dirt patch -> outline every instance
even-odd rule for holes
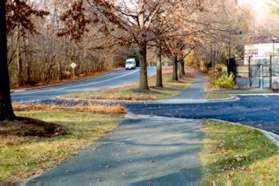
[[[46,137],[48,138],[67,134],[67,130],[62,126],[52,123],[50,123],[34,119],[26,118],[22,117],[18,117],[15,121],[0,121],[0,135],[3,136],[11,136],[9,135],[18,136],[27,136],[42,137]]]

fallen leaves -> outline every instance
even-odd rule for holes
[[[44,111],[63,111],[82,112],[102,113],[112,113],[123,114],[127,113],[127,109],[123,106],[119,104],[109,105],[99,104],[79,105],[74,106],[70,105],[69,106],[65,105],[45,104],[14,104],[13,106],[15,111],[39,111],[37,110]]]
[[[122,117],[123,115],[96,114],[88,112],[75,112],[41,111],[27,111],[23,112],[17,112],[17,114],[26,117],[31,117],[49,122],[53,122],[58,123],[68,129],[69,129],[69,133],[67,135],[51,138],[44,138],[28,136],[16,136],[10,135],[5,137],[0,135],[0,180],[7,182],[17,182],[32,176],[40,174],[49,169],[54,167],[69,158],[78,154],[80,150],[86,148],[95,143],[96,140],[105,135],[105,134],[118,126],[118,122]]]
[[[216,182],[217,185],[226,185],[228,180],[231,180],[233,185],[254,185],[260,182],[264,185],[276,185],[279,180],[279,152],[276,146],[270,141],[260,132],[257,130],[242,126],[232,124],[232,123],[217,121],[208,121],[204,123],[206,128],[202,131],[205,133],[205,138],[203,142],[203,148],[200,155],[204,169],[204,175],[203,180],[205,183],[212,182]]]

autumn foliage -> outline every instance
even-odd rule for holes
[[[83,1],[75,1],[68,10],[67,10],[61,15],[60,19],[64,22],[65,26],[58,34],[58,36],[65,36],[70,35],[71,39],[76,40],[76,41],[80,40],[84,33],[89,31],[87,27],[86,27],[90,22],[90,20],[86,18],[85,12],[85,8],[83,6]]]
[[[37,29],[36,29],[33,20],[32,22],[32,18],[36,17],[43,18],[48,15],[49,15],[49,12],[42,10],[38,10],[27,4],[26,1],[18,0],[8,0],[6,4],[6,6],[7,28],[8,32],[15,29],[17,26],[21,26],[26,30],[30,31],[32,33],[38,33]]]

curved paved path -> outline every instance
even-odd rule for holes
[[[191,120],[134,115],[130,115],[121,123],[121,127],[116,130],[98,142],[96,146],[88,150],[81,152],[80,155],[64,163],[58,167],[28,183],[27,185],[62,186],[74,186],[79,185],[86,186],[109,185],[114,186],[119,185],[123,186],[126,185],[145,186],[152,185],[157,186],[179,185],[184,186],[197,185],[201,175],[201,169],[199,165],[198,154],[200,146],[200,141],[202,134],[200,130],[202,123],[198,120]]]
[[[192,85],[181,93],[180,95],[170,99],[157,101],[161,104],[164,103],[171,104],[180,103],[178,104],[187,103],[197,103],[206,102],[209,100],[206,100],[207,92],[206,94],[205,89],[207,85],[208,80],[207,76],[201,73],[195,73],[195,79]]]
[[[146,113],[143,115],[137,115],[130,113],[122,122],[120,127],[107,136],[97,142],[97,145],[91,149],[81,152],[79,156],[65,162],[61,165],[45,174],[29,182],[27,185],[36,185],[38,184],[56,186],[87,185],[154,185],[162,186],[167,185],[177,186],[197,185],[200,180],[201,174],[201,169],[198,156],[202,138],[202,120],[180,119],[169,117],[163,117],[151,116]],[[178,97],[172,101],[183,100],[191,94],[191,99],[199,100],[204,98],[204,94],[203,88],[206,81],[205,76],[199,74],[197,79],[192,86]]]
[[[279,96],[249,96],[242,97],[238,100],[230,101],[211,102],[205,99],[205,93],[203,89],[207,81],[206,77],[201,74],[197,74],[197,79],[190,88],[186,90],[179,96],[172,99],[150,103],[127,104],[130,114],[121,124],[119,128],[98,142],[96,148],[84,151],[77,157],[71,160],[65,162],[60,166],[34,180],[45,185],[144,185],[197,185],[201,175],[201,171],[198,156],[202,135],[201,131],[203,119],[220,119],[234,122],[238,122],[278,134],[279,134]],[[278,136],[266,133],[273,141],[278,142]]]

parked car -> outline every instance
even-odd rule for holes
[[[127,70],[131,70],[136,69],[136,64],[137,66],[136,60],[134,58],[130,58],[126,60],[125,69]]]

